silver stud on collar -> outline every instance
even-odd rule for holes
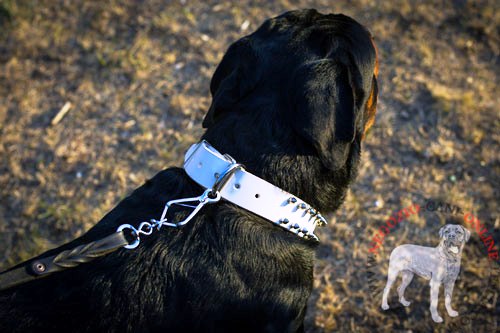
[[[314,208],[310,207],[307,211],[311,216],[313,216],[317,215],[317,212]]]
[[[318,213],[316,217],[315,224],[320,227],[326,226],[327,225],[327,221],[322,215]]]
[[[281,219],[277,222],[282,225],[290,223],[288,222],[290,221],[286,218],[282,219]]]

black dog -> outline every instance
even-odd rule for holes
[[[121,249],[94,261],[0,292],[0,332],[303,332],[303,320],[313,281],[313,258],[316,243],[296,236],[237,206],[222,201],[204,209],[188,224],[181,228],[165,228],[142,240],[140,246],[134,250]],[[341,15],[323,15],[314,10],[302,10],[287,13],[267,21],[255,32],[232,44],[211,80],[212,105],[203,123],[207,130],[203,137],[221,152],[229,154],[254,174],[299,197],[324,213],[333,211],[341,204],[348,186],[356,174],[363,135],[374,120],[377,93],[376,72],[376,51],[368,31],[351,18]],[[59,248],[43,254],[40,258],[96,240],[113,233],[123,223],[136,224],[158,216],[167,200],[196,196],[204,191],[180,168],[171,168],[161,172],[132,193],[83,236]]]

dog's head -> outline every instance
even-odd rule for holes
[[[208,130],[204,137],[217,148],[230,154],[258,174],[265,166],[260,162],[273,153],[287,156],[288,163],[314,170],[323,175],[342,175],[345,180],[335,180],[336,188],[331,190],[338,197],[342,197],[347,185],[354,176],[359,158],[361,141],[369,127],[373,124],[376,112],[378,67],[376,49],[370,33],[355,20],[340,14],[323,15],[314,10],[300,10],[289,12],[268,20],[256,31],[231,45],[216,70],[211,82],[212,103],[203,123]],[[266,160],[278,168],[292,170],[292,166],[284,166],[278,162]],[[307,157],[307,162],[296,160],[297,156]]]
[[[464,245],[470,238],[470,231],[461,225],[455,224],[447,224],[439,230],[439,234],[443,248],[447,254],[454,256],[460,255]]]

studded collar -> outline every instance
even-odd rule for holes
[[[207,189],[213,189],[219,192],[222,198],[268,220],[274,224],[291,232],[305,239],[320,240],[314,233],[315,227],[326,225],[326,220],[318,211],[299,198],[264,180],[248,172],[229,155],[220,153],[206,141],[204,140],[191,146],[185,156],[184,168],[187,174],[197,183]]]

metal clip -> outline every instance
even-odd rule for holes
[[[159,231],[162,226],[177,227],[185,225],[202,209],[204,205],[218,202],[221,198],[220,192],[213,192],[212,189],[208,189],[200,196],[196,197],[172,200],[166,203],[160,219],[158,220],[153,219],[149,222],[142,222],[137,229],[129,224],[123,224],[118,227],[117,232],[120,232],[126,229],[129,229],[135,239],[132,243],[124,246],[127,249],[134,249],[140,244],[140,234],[147,236],[152,234],[155,228]],[[175,223],[169,222],[166,218],[167,210],[174,205],[178,205],[193,208],[192,212],[183,220]],[[184,204],[184,203],[197,202],[197,206]]]
[[[167,203],[161,216],[160,221],[165,221],[165,217],[168,210],[172,205],[178,205],[190,207],[194,208],[192,212],[182,221],[174,223],[161,223],[160,227],[163,225],[174,226],[176,227],[184,225],[190,221],[201,209],[204,205],[209,204],[215,203],[221,200],[221,196],[219,192],[213,193],[212,189],[207,189],[201,196],[197,197],[188,198],[172,200]],[[184,205],[184,203],[188,203],[191,202],[197,202],[199,203],[195,206]]]

